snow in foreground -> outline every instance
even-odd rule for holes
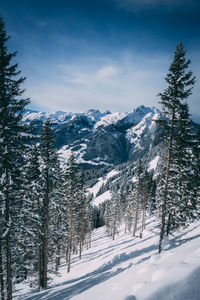
[[[84,249],[83,258],[80,262],[77,256],[73,257],[71,273],[67,275],[67,269],[64,263],[60,270],[60,277],[54,277],[50,287],[48,290],[35,294],[29,291],[26,284],[16,286],[17,290],[15,294],[15,299],[37,299],[62,300],[66,299],[79,300],[140,300],[144,299],[149,300],[200,300],[200,222],[195,222],[189,227],[171,237],[169,241],[165,242],[164,251],[159,255],[157,254],[158,240],[158,230],[155,218],[149,218],[142,240],[139,237],[133,238],[131,234],[124,235],[122,227],[115,241],[106,236],[105,227],[94,230],[92,240],[92,248],[88,250]]]

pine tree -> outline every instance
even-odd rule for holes
[[[1,213],[0,218],[1,222],[0,226],[1,230],[0,253],[0,269],[1,299],[12,300],[13,280],[15,272],[13,261],[15,254],[15,247],[18,246],[16,233],[15,229],[19,226],[20,206],[21,206],[20,200],[16,191],[19,187],[20,183],[19,180],[20,166],[23,161],[24,137],[25,128],[20,122],[22,118],[24,109],[30,100],[22,98],[23,92],[21,86],[25,79],[24,77],[20,77],[20,71],[18,71],[18,64],[12,64],[12,59],[16,56],[17,52],[9,53],[6,44],[9,39],[6,34],[3,20],[0,17],[0,201],[1,205],[0,209]]]
[[[94,210],[92,203],[93,198],[90,197],[90,195],[87,195],[86,200],[86,217],[85,221],[86,227],[85,233],[86,231],[86,236],[87,248],[91,248],[91,239],[92,231],[94,228],[94,224],[93,220]],[[100,219],[101,217],[101,210],[100,212]]]
[[[120,193],[116,191],[112,191],[112,194],[110,202],[110,225],[112,237],[113,241],[115,238],[115,236],[121,223],[121,197]]]
[[[64,181],[63,174],[60,168],[59,163],[55,166],[54,175],[54,184],[51,203],[50,208],[50,234],[49,232],[50,240],[50,244],[51,258],[52,262],[55,266],[55,271],[58,271],[63,253],[65,253],[65,248],[67,237],[68,232],[67,227],[67,220],[66,205],[64,197]]]
[[[170,176],[169,183],[168,219],[167,226],[167,236],[171,231],[175,230],[181,226],[186,225],[188,221],[191,221],[193,213],[193,207],[194,191],[191,186],[191,179],[193,176],[193,171],[192,142],[192,137],[193,139],[191,122],[189,118],[189,109],[187,103],[185,103],[180,105],[180,109],[176,126],[177,134],[174,138],[174,145],[172,155],[171,165],[169,171]]]
[[[107,202],[106,200],[105,207],[104,217],[106,229],[108,235],[111,236],[112,236],[111,220],[111,202],[109,199]]]
[[[194,193],[193,196],[193,200],[192,204],[193,208],[193,219],[195,218],[199,218],[200,216],[200,125],[198,125],[198,128],[196,134],[194,135],[192,151],[193,155],[193,176],[191,176],[191,180],[190,185]]]
[[[84,175],[83,170],[82,170],[79,175],[79,187],[77,203],[77,217],[76,215],[77,221],[77,232],[79,243],[79,259],[81,259],[82,249],[84,241],[85,234],[87,229],[87,212],[88,214],[87,205],[88,205],[87,200],[86,193],[86,189],[84,181]]]
[[[69,158],[65,172],[64,181],[65,179],[64,185],[65,189],[66,201],[67,211],[68,227],[69,233],[68,237],[67,252],[66,250],[67,255],[67,259],[68,267],[67,271],[70,272],[71,264],[71,255],[73,243],[73,238],[75,230],[75,222],[76,218],[75,214],[76,210],[76,202],[78,195],[78,176],[77,166],[75,160],[73,153]]]
[[[135,192],[134,199],[135,197],[135,212],[134,223],[133,236],[137,236],[136,235],[138,224],[139,214],[141,210],[142,204],[144,200],[143,199],[143,185],[142,180],[143,172],[143,168],[141,160],[140,159],[137,165],[136,175]]]
[[[192,88],[195,82],[195,78],[191,71],[186,72],[186,70],[190,64],[190,60],[186,60],[185,56],[186,52],[184,48],[181,42],[177,47],[174,56],[174,58],[170,66],[169,71],[165,79],[168,85],[164,92],[159,94],[163,111],[158,122],[162,126],[164,135],[163,145],[167,150],[166,162],[165,167],[165,175],[163,178],[162,194],[163,192],[161,219],[161,227],[159,245],[159,254],[162,249],[162,242],[167,229],[166,228],[166,217],[169,220],[170,217],[167,212],[168,204],[172,199],[172,195],[173,194],[169,195],[169,190],[170,188],[169,184],[172,177],[170,173],[170,169],[172,165],[174,150],[176,146],[175,137],[179,134],[178,125],[180,121],[180,116],[181,106],[186,99],[190,96],[192,92]],[[175,192],[172,188],[171,193]]]
[[[52,245],[52,238],[55,234],[55,225],[54,221],[55,211],[59,205],[58,202],[60,198],[60,193],[62,194],[59,187],[62,182],[60,176],[60,168],[58,158],[56,151],[54,147],[54,138],[53,133],[51,129],[50,121],[48,119],[44,124],[42,129],[41,136],[41,166],[42,188],[43,192],[41,204],[40,216],[41,220],[41,265],[40,269],[41,271],[40,286],[43,288],[47,288],[48,274],[48,264],[54,255],[55,253],[55,249]]]
[[[147,209],[149,204],[150,192],[150,185],[149,187],[150,176],[147,170],[145,170],[142,175],[141,181],[142,189],[142,222],[140,234],[140,238],[142,238],[142,234],[145,228],[146,224],[146,219]]]
[[[133,186],[130,186],[125,198],[124,216],[125,226],[125,235],[128,229],[129,233],[131,230],[134,218],[134,214],[135,200],[135,189],[134,191]]]
[[[156,204],[156,198],[157,184],[157,180],[153,178],[153,174],[150,174],[148,182],[148,186],[149,198],[148,210],[149,214],[153,214],[156,210],[157,209]]]
[[[35,276],[36,270],[37,270],[40,279],[40,259],[41,253],[40,249],[41,223],[40,216],[41,202],[42,192],[41,179],[41,175],[39,161],[39,153],[38,148],[34,143],[32,147],[31,145],[29,151],[25,157],[25,164],[23,168],[22,179],[23,183],[22,185],[21,196],[23,200],[23,204],[21,210],[21,214],[20,218],[21,220],[19,229],[17,230],[19,238],[19,244],[20,246],[18,255],[18,259],[20,263],[19,271],[17,273],[18,280],[23,280],[27,278],[27,276]]]

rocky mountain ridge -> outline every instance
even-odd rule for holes
[[[136,160],[152,152],[158,143],[157,134],[158,129],[155,121],[160,111],[154,107],[150,108],[144,106],[140,106],[131,112],[125,113],[112,113],[108,111],[102,112],[92,109],[82,113],[69,113],[60,111],[51,113],[47,112],[26,111],[23,121],[30,125],[35,135],[39,135],[42,125],[45,120],[50,119],[55,136],[55,145],[64,164],[66,162],[72,151],[74,152],[77,162],[86,168],[107,166],[110,165],[117,165],[132,160]]]

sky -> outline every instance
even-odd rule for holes
[[[30,109],[48,111],[63,110],[61,111],[79,112],[94,109],[125,112],[130,111],[140,105],[153,106],[159,107],[157,94],[163,91],[166,85],[165,78],[177,44],[182,41],[188,51],[186,56],[192,60],[190,67],[197,79],[192,95],[188,100],[193,118],[200,122],[200,22],[200,0],[194,0],[47,0],[6,0],[0,0],[0,14],[4,19],[7,32],[11,37],[8,43],[9,51],[19,51],[16,59],[23,76],[27,78],[24,84],[25,93],[31,100]]]

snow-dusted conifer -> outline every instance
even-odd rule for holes
[[[66,254],[67,252],[67,259],[68,267],[67,271],[70,272],[71,262],[71,255],[73,243],[73,238],[75,234],[76,208],[76,203],[78,195],[78,173],[77,166],[75,160],[74,155],[72,154],[69,159],[67,165],[64,176],[64,186],[65,190],[66,206],[67,210],[68,228],[69,232],[68,234],[67,249]]]
[[[180,120],[180,114],[181,106],[186,99],[190,96],[192,92],[192,88],[194,84],[195,80],[191,71],[186,72],[186,70],[190,64],[190,60],[186,60],[185,56],[186,52],[182,43],[177,46],[174,56],[174,58],[170,66],[169,71],[165,79],[167,83],[167,86],[163,93],[159,94],[161,100],[160,102],[162,106],[162,112],[158,121],[163,129],[163,147],[168,150],[166,152],[165,175],[162,179],[163,183],[160,190],[162,194],[161,230],[160,232],[159,249],[159,254],[162,249],[162,242],[165,234],[167,230],[166,225],[170,217],[168,213],[168,204],[172,199],[172,193],[176,191],[171,188],[171,195],[169,195],[170,183],[170,178],[172,178],[169,170],[173,171],[171,167],[174,159],[173,156],[176,140],[175,142],[175,137],[179,134],[178,127]]]
[[[125,235],[128,229],[129,233],[131,230],[134,218],[134,214],[135,200],[135,190],[134,190],[132,185],[130,186],[125,198],[124,210],[123,217],[125,224]]]
[[[143,172],[143,168],[141,160],[139,160],[137,165],[136,176],[135,188],[135,192],[133,196],[135,200],[135,205],[134,210],[135,212],[134,221],[133,236],[136,236],[136,234],[138,226],[139,215],[142,209],[143,197],[143,185],[142,180]]]
[[[121,197],[120,193],[116,191],[112,191],[112,194],[110,202],[110,226],[112,238],[114,241],[115,237],[115,236],[121,223],[122,216],[121,213]]]
[[[21,201],[17,192],[20,186],[20,168],[23,158],[25,131],[25,127],[21,123],[24,109],[30,100],[22,98],[23,92],[21,86],[25,79],[24,77],[20,77],[20,71],[18,71],[18,64],[12,64],[12,59],[16,56],[16,52],[9,54],[6,44],[9,39],[6,34],[4,23],[1,17],[0,19],[0,222],[1,220],[0,229],[1,233],[0,248],[0,273],[1,295],[1,299],[12,300],[13,282],[13,278],[16,274],[16,265],[13,264],[13,260],[17,261],[15,254],[15,248],[18,244],[17,237],[15,229],[19,226],[19,221]]]
[[[193,191],[193,202],[192,200],[193,213],[192,218],[195,219],[199,218],[200,216],[200,125],[198,125],[198,128],[196,134],[194,135],[192,151],[193,154],[192,159],[193,165],[192,163],[193,170],[193,174],[190,178],[190,184],[191,188]]]
[[[57,232],[55,230],[57,227],[54,226],[59,222],[58,218],[57,220],[58,214],[59,201],[62,199],[61,195],[60,186],[62,183],[60,175],[59,162],[55,147],[54,146],[54,138],[49,119],[44,124],[42,129],[41,136],[41,166],[42,188],[43,193],[42,197],[41,210],[41,271],[40,286],[43,288],[47,288],[48,274],[48,266],[50,262],[52,262],[53,257],[55,254],[55,243],[53,243],[53,237],[55,237]]]
[[[22,280],[27,278],[27,276],[32,276],[38,273],[40,278],[40,245],[41,228],[40,212],[42,191],[41,180],[41,175],[39,163],[39,152],[37,147],[34,143],[34,145],[29,147],[29,150],[25,157],[25,164],[23,168],[22,179],[23,182],[21,190],[21,197],[23,201],[21,209],[20,220],[20,225],[17,229],[19,243],[19,247],[16,250],[18,254],[19,268],[17,275],[18,280]]]

